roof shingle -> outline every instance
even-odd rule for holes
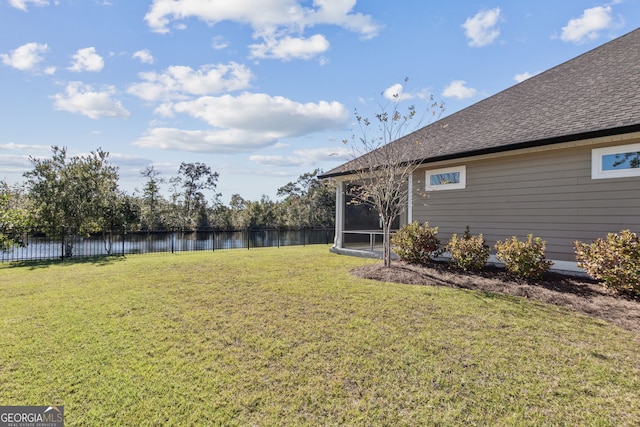
[[[506,151],[527,146],[547,145],[557,142],[581,139],[589,135],[622,133],[640,130],[640,28],[533,77],[392,142],[392,144],[411,144],[408,161],[420,161],[424,163],[451,158],[460,158],[479,153]],[[354,161],[344,164],[326,173],[324,177],[337,176],[350,173]]]

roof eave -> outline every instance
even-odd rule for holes
[[[422,164],[436,163],[435,162],[459,159],[483,155],[500,153],[530,148],[541,147],[564,143],[611,136],[640,132],[640,123],[631,125],[567,135],[557,136],[545,139],[528,141],[488,148],[465,151],[441,156],[436,156],[422,159],[417,163]],[[318,176],[319,179],[326,179],[352,175],[356,172],[351,170],[342,172],[329,173]]]

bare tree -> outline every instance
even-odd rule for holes
[[[398,87],[399,91],[391,96],[391,100],[384,104],[379,104],[380,111],[372,120],[362,117],[356,110],[355,119],[360,131],[360,136],[353,135],[350,140],[342,141],[351,146],[353,159],[346,165],[352,173],[352,184],[347,187],[347,194],[352,197],[352,203],[369,205],[379,213],[383,232],[383,258],[385,267],[391,266],[391,228],[394,221],[407,208],[410,191],[409,178],[418,167],[420,159],[415,157],[416,145],[420,144],[419,140],[412,141],[409,134],[423,125],[425,120],[439,117],[444,109],[443,102],[436,102],[432,95],[428,101],[423,114],[418,117],[416,107],[412,104],[404,112],[399,109],[402,99],[402,87]]]

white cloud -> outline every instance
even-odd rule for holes
[[[360,34],[363,39],[370,39],[378,35],[379,31],[381,30],[381,26],[374,21],[371,16],[358,13],[351,13],[353,8],[356,4],[356,0],[316,0],[313,2],[318,8],[309,13],[308,20],[309,25],[328,24],[338,25],[349,30]]]
[[[187,130],[163,127],[150,129],[148,133],[132,143],[133,145],[147,148],[176,150],[183,151],[217,153],[233,153],[247,151],[272,145],[277,136],[253,133],[235,129],[223,130]]]
[[[226,48],[230,45],[229,44],[225,38],[221,36],[217,36],[212,39],[212,48],[215,50],[221,50]]]
[[[102,70],[104,66],[104,61],[102,57],[96,53],[96,49],[93,47],[87,47],[89,48],[79,49],[73,57],[72,65],[68,69],[75,72],[89,71],[93,72],[97,72]]]
[[[48,75],[52,75],[56,73],[57,69],[55,66],[49,66],[44,69],[44,73]]]
[[[339,160],[346,160],[352,155],[351,151],[345,148],[317,148],[319,149],[299,150],[294,150],[291,156],[267,155],[253,155],[249,157],[250,160],[263,165],[272,166],[306,166],[315,165],[320,162],[327,161],[335,162]]]
[[[47,44],[40,44],[33,42],[22,45],[14,50],[9,54],[1,54],[0,56],[4,64],[20,70],[29,70],[34,69],[36,65],[44,59],[41,54],[47,52],[49,49]]]
[[[366,38],[374,37],[378,32],[380,28],[370,16],[351,12],[357,0],[317,0],[313,2],[315,8],[304,7],[296,0],[263,0],[259,2],[243,1],[230,2],[226,0],[154,0],[144,19],[155,32],[168,32],[167,26],[171,20],[180,20],[191,17],[197,18],[211,24],[227,20],[251,25],[255,30],[273,27],[294,27],[298,29],[308,26],[327,24],[340,26],[359,33]]]
[[[174,28],[184,22],[175,22],[190,18],[197,18],[211,25],[224,21],[230,21],[250,25],[254,31],[253,38],[262,42],[250,46],[253,56],[260,58],[272,58],[288,60],[293,58],[308,59],[328,49],[329,43],[323,35],[317,34],[308,38],[303,37],[305,29],[319,25],[335,25],[359,34],[363,38],[367,39],[375,37],[381,28],[370,16],[352,12],[357,0],[314,0],[312,5],[307,4],[303,5],[299,0],[261,0],[261,2],[216,0],[154,0],[144,19],[153,31],[163,33],[169,32],[169,24],[173,22]]]
[[[445,97],[451,97],[459,99],[464,99],[472,97],[476,95],[477,90],[473,88],[466,87],[466,81],[460,80],[453,81],[443,90],[442,95]]]
[[[383,92],[383,96],[388,99],[394,101],[400,101],[413,99],[415,97],[412,95],[404,92],[404,88],[402,84],[397,83],[393,85],[388,88]]]
[[[50,152],[51,147],[47,145],[29,144],[6,143],[4,144],[0,144],[0,149],[5,150],[16,150],[20,151],[41,152]]]
[[[18,183],[23,182],[23,173],[32,168],[31,158],[46,158],[50,157],[51,150],[51,146],[47,145],[31,144],[20,144],[9,142],[0,144],[0,151],[4,151],[8,153],[0,153],[0,176],[10,182]]]
[[[115,153],[109,152],[109,159],[118,165],[125,166],[145,166],[150,163],[152,163],[150,159],[135,155],[120,153]]]
[[[481,47],[491,44],[499,35],[501,31],[497,27],[499,20],[501,11],[499,7],[493,9],[480,11],[473,18],[468,18],[462,26],[465,30],[466,36],[470,39],[469,46],[476,47]]]
[[[609,28],[613,23],[611,6],[598,6],[585,10],[580,18],[571,19],[566,26],[562,28],[561,40],[578,44],[589,40],[593,40],[599,37],[599,31]]]
[[[153,56],[150,51],[151,50],[145,49],[144,50],[140,50],[135,52],[132,56],[134,59],[138,59],[142,63],[149,64],[153,64],[155,60]]]
[[[31,164],[29,156],[24,155],[4,154],[0,154],[0,171],[4,172],[13,173],[23,173]]]
[[[140,173],[145,167],[154,163],[149,159],[137,156],[130,155],[110,152],[109,155],[109,161],[118,168],[118,173],[121,180],[128,180],[135,183],[136,187],[140,182],[141,178]],[[177,170],[177,166],[174,170]]]
[[[330,45],[326,38],[323,35],[317,34],[307,38],[303,38],[286,36],[281,38],[271,37],[265,37],[263,44],[253,44],[249,46],[251,50],[251,57],[256,58],[264,58],[279,59],[285,61],[293,59],[310,59],[328,50]]]
[[[187,66],[171,66],[161,73],[151,72],[140,73],[139,77],[145,82],[133,84],[129,87],[128,92],[148,101],[155,101],[177,99],[184,99],[189,95],[211,95],[248,88],[253,77],[251,72],[246,66],[232,62],[228,64],[204,65],[197,71]]]
[[[238,96],[225,95],[218,97],[205,96],[192,101],[164,104],[156,111],[170,117],[175,114],[185,114],[206,121],[214,129],[204,130],[187,130],[165,127],[158,127],[150,130],[146,135],[135,141],[134,145],[157,148],[222,153],[245,151],[275,145],[280,139],[299,136],[331,129],[340,129],[349,121],[349,113],[343,105],[337,102],[298,103],[282,97],[274,97],[264,94],[244,93]]]
[[[51,97],[54,101],[55,109],[84,115],[93,119],[98,119],[104,117],[128,118],[130,114],[122,105],[119,101],[112,98],[115,93],[115,88],[108,86],[99,91],[94,91],[91,86],[78,82],[70,82],[66,88],[65,94],[57,94]]]
[[[28,11],[28,4],[31,3],[36,6],[40,6],[40,7],[49,5],[49,1],[47,0],[9,0],[9,5],[13,7],[24,11]]]
[[[264,132],[279,138],[297,136],[324,130],[341,128],[348,122],[349,114],[345,107],[338,102],[299,103],[280,96],[271,96],[266,94],[245,92],[237,96],[225,95],[219,97],[205,96],[192,101],[179,102],[165,107],[175,113],[182,113],[205,121],[212,126],[219,128],[240,129],[255,132]]]
[[[537,74],[538,74],[538,72],[531,74],[533,73],[526,72],[522,72],[524,73],[517,74],[514,76],[514,80],[518,83],[519,83],[532,77]]]
[[[285,166],[300,166],[303,164],[299,158],[281,156],[277,155],[253,155],[248,158],[252,161],[263,165],[272,166],[276,166],[280,167]]]

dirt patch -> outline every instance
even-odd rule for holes
[[[519,296],[566,307],[574,311],[605,320],[629,330],[640,334],[640,301],[614,295],[595,281],[585,278],[573,277],[550,273],[540,280],[528,281],[514,279],[502,269],[495,267],[488,267],[478,272],[465,272],[443,263],[434,263],[428,266],[419,266],[395,261],[390,268],[384,268],[382,263],[370,264],[353,270],[352,274],[358,277],[382,281],[408,284],[442,286]]]

